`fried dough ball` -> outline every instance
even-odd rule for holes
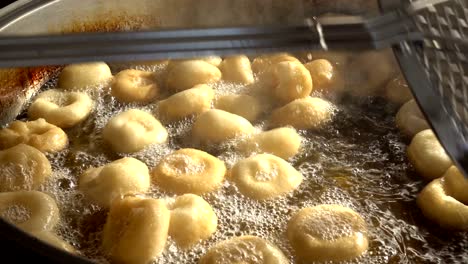
[[[0,193],[0,216],[7,221],[13,223],[19,228],[27,232],[37,232],[47,230],[52,230],[59,220],[59,210],[54,199],[48,195],[44,193],[36,191],[18,191],[16,192],[8,192]]]
[[[170,212],[162,200],[156,199],[133,197],[127,197],[121,200],[116,200],[111,207],[104,227],[102,239],[102,247],[104,251],[111,259],[117,263],[140,264],[146,264],[161,254],[165,246],[168,234],[170,219]]]
[[[222,61],[221,57],[217,56],[208,56],[206,57],[202,57],[197,59],[202,60],[214,66],[219,67],[222,62]]]
[[[285,53],[277,53],[275,54],[269,54],[260,56],[255,58],[253,61],[251,66],[252,70],[255,74],[259,74],[266,71],[271,67],[269,66],[282,62],[300,62],[298,59],[289,54]]]
[[[271,154],[259,154],[240,161],[233,166],[230,173],[230,177],[235,183],[241,193],[246,196],[258,200],[262,200],[274,198],[290,192],[296,189],[301,184],[303,177],[301,173],[284,160]]]
[[[204,61],[198,60],[192,60],[190,61],[185,61],[178,63],[172,67],[169,71],[167,78],[167,86],[173,91],[182,91],[193,87],[199,84],[205,84],[219,81],[222,75],[220,71],[217,67],[210,64]]]
[[[30,119],[35,120],[40,118],[44,118],[49,123],[57,126],[61,128],[70,128],[84,121],[90,114],[93,109],[94,103],[92,99],[85,93],[77,92],[69,92],[58,89],[52,89],[41,93],[34,99],[28,110],[28,115]]]
[[[106,63],[102,62],[93,62],[87,63],[72,64],[65,67],[59,75],[58,86],[60,88],[69,90],[70,89],[82,89],[86,88],[89,89],[98,87],[101,84],[108,82],[112,78],[112,74],[110,68]]]
[[[55,234],[49,231],[40,231],[38,232],[32,232],[31,235],[32,235],[40,240],[57,248],[72,254],[76,254],[77,252],[75,248],[67,242]]]
[[[349,53],[345,52],[321,51],[314,51],[310,53],[313,61],[328,61],[332,66],[332,71],[333,75],[328,84],[324,88],[320,86],[320,84],[316,83],[314,75],[311,70],[312,66],[316,67],[322,65],[325,72],[328,67],[325,62],[323,66],[322,63],[311,64],[309,63],[305,64],[306,68],[311,72],[314,88],[326,92],[330,91],[333,92],[341,92],[345,90],[347,67],[351,57]],[[322,67],[318,67],[319,71]]]
[[[386,86],[385,89],[385,97],[391,102],[400,105],[402,105],[414,98],[413,97],[411,91],[407,84],[405,79],[401,73],[400,73],[389,81]]]
[[[407,150],[408,159],[420,175],[427,180],[435,179],[441,177],[444,173],[453,164],[449,156],[448,156],[435,135],[432,130],[428,129],[420,132],[414,136]]]
[[[139,151],[151,144],[160,144],[166,142],[168,135],[166,130],[159,121],[150,114],[144,111],[136,109],[130,109],[130,110],[120,113],[109,120],[102,132],[103,139],[111,146],[114,151],[124,153],[130,153]]]
[[[272,65],[267,78],[271,78],[271,82],[275,98],[281,103],[288,103],[296,99],[308,97],[312,91],[313,86],[310,72],[299,62],[284,61],[276,64]]]
[[[224,80],[231,82],[239,83],[248,85],[254,82],[254,78],[252,70],[250,61],[248,57],[244,55],[240,55],[236,56],[226,57],[219,66]]]
[[[159,102],[159,112],[166,120],[171,121],[175,121],[194,115],[198,115],[210,109],[211,107],[211,103],[214,98],[214,90],[209,86],[204,84],[200,84],[193,87],[193,88],[182,91],[175,94],[166,99]]]
[[[237,149],[245,154],[250,155],[254,153],[269,153],[279,157],[283,159],[288,159],[292,157],[298,153],[301,145],[301,138],[294,128],[288,127],[283,127],[274,129],[257,134],[247,138],[239,143],[237,146]]]
[[[145,193],[150,187],[150,177],[148,167],[142,162],[134,158],[127,157],[125,158],[119,159],[100,167],[87,169],[79,178],[79,190],[83,192],[88,199],[107,209],[111,204],[113,200],[122,198],[126,195]]]
[[[315,89],[323,89],[325,90],[329,88],[334,80],[335,76],[333,65],[328,61],[324,59],[317,59],[319,60],[314,60],[305,64],[304,65],[309,72],[312,78],[312,82]]]
[[[240,116],[226,112],[226,111],[216,109],[212,109],[205,112],[198,116],[192,127],[192,134],[195,140],[204,144],[217,144],[236,137],[245,136],[254,133],[254,128],[250,122],[244,118]]]
[[[455,166],[451,166],[442,177],[434,180],[426,186],[418,196],[417,203],[425,216],[429,219],[437,223],[442,227],[462,231],[468,231],[468,181]]]
[[[164,157],[151,173],[154,180],[158,186],[165,190],[179,194],[189,193],[198,194],[202,194],[210,192],[220,187],[226,173],[226,168],[223,162],[217,158],[205,152],[195,149],[180,149]]]
[[[68,138],[66,133],[60,128],[45,121],[46,120],[41,118],[34,121],[26,121],[28,122],[16,121],[12,122],[7,128],[0,129],[0,149],[4,149],[23,143],[31,146],[43,152],[57,152],[65,149],[68,145]]]
[[[246,264],[288,264],[289,261],[280,249],[270,242],[259,237],[253,236],[240,236],[223,241],[218,243],[209,249],[207,253],[200,259],[199,264],[237,264],[241,263]]]
[[[318,50],[314,50],[309,52],[308,53],[313,60],[322,59],[324,59],[330,62],[334,65],[339,66],[345,66],[349,61],[353,54],[354,53],[343,51],[330,51]]]
[[[218,218],[209,203],[206,202],[202,197],[192,194],[184,194],[184,195],[177,197],[175,201],[170,207],[171,211],[169,234],[180,247],[185,248],[193,245],[201,240],[207,239],[216,231]]]
[[[196,60],[203,61],[216,67],[219,67],[222,61],[222,58],[218,56],[209,56],[205,57],[201,57],[188,59],[186,59],[170,60],[168,67],[168,71],[169,71],[175,66],[183,62]]]
[[[364,219],[357,213],[351,209],[340,205],[324,205],[326,204],[302,209],[291,218],[288,224],[287,233],[288,238],[295,252],[299,258],[307,262],[322,261],[339,261],[350,260],[363,254],[368,248],[367,228]]]
[[[412,138],[418,133],[422,131],[430,128],[430,127],[421,111],[419,107],[414,99],[412,99],[404,104],[397,113],[395,121],[396,125],[405,136]]]
[[[386,50],[384,51],[372,51],[364,52],[356,57],[349,65],[347,68],[348,73],[347,84],[350,88],[350,93],[360,96],[373,96],[378,95],[385,87],[385,86],[398,70],[398,66],[396,64],[391,50]]]
[[[155,73],[151,72],[144,71],[131,69],[127,69],[119,72],[120,73],[116,74],[111,84],[111,94],[119,100],[119,101],[129,103],[133,102],[140,103],[148,103],[155,99],[159,94],[159,88],[155,78]]]
[[[334,110],[333,104],[323,99],[315,97],[307,97],[305,98],[297,99],[273,111],[270,118],[270,124],[272,127],[291,126],[297,129],[318,129],[331,121]]]
[[[464,175],[460,173],[456,166],[451,166],[445,173],[443,176],[444,188],[449,192],[452,197],[465,204],[468,204],[468,192],[465,190],[468,190],[468,180],[464,176]]]
[[[52,173],[51,166],[46,156],[38,150],[30,146],[24,144],[20,144],[0,152],[0,166],[1,170],[0,183],[0,192],[9,191],[30,190],[37,189]]]
[[[226,95],[222,96],[216,100],[215,104],[215,108],[240,116],[246,119],[251,122],[253,122],[257,120],[262,111],[261,101],[254,97],[249,95],[237,94]]]

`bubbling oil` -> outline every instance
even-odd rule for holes
[[[187,250],[182,250],[169,238],[164,253],[153,263],[196,263],[205,252],[216,243],[239,235],[254,235],[267,239],[279,247],[292,263],[303,263],[296,259],[285,234],[287,224],[292,215],[301,208],[323,204],[340,204],[351,208],[359,213],[367,222],[370,248],[363,256],[348,263],[464,263],[468,258],[468,236],[464,233],[446,232],[424,218],[415,203],[416,196],[424,184],[408,164],[405,153],[405,143],[395,128],[394,119],[396,109],[378,97],[358,101],[346,96],[333,101],[338,106],[334,122],[320,131],[299,131],[303,139],[301,153],[288,161],[303,174],[304,180],[297,190],[285,196],[265,201],[256,201],[241,195],[234,184],[226,180],[220,189],[204,196],[218,216],[218,228],[212,237]],[[129,156],[139,159],[152,168],[166,155],[177,149],[188,147],[199,148],[219,157],[230,167],[244,157],[234,150],[235,141],[213,147],[199,146],[191,140],[190,131],[193,122],[191,118],[165,125],[169,133],[169,141],[165,144],[152,145],[139,152],[131,154],[112,153],[101,138],[101,131],[111,117],[130,108],[136,108],[150,112],[157,116],[154,105],[122,104],[109,95],[107,86],[88,92],[96,102],[95,110],[90,117],[79,126],[66,130],[70,140],[70,146],[65,150],[48,156],[54,172],[48,181],[42,186],[42,190],[56,198],[61,212],[61,220],[57,229],[60,236],[77,248],[81,254],[95,261],[109,263],[100,248],[102,230],[106,219],[107,211],[87,201],[77,189],[77,179],[87,168],[100,166],[122,157]],[[247,88],[235,84],[219,83],[213,86],[217,96],[241,91]],[[171,201],[175,197],[153,185],[147,196]],[[131,68],[155,71],[164,80],[164,67],[131,66]],[[258,131],[266,129],[266,116],[254,124]],[[336,237],[342,235],[338,229],[329,228],[325,237]],[[51,80],[45,88],[55,87],[55,80]],[[113,71],[123,66],[112,66]]]

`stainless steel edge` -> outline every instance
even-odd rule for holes
[[[8,26],[16,21],[21,19],[34,11],[45,7],[50,4],[58,0],[19,0],[1,9],[0,10],[0,32],[4,28]]]

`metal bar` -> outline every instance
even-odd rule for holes
[[[284,34],[293,35],[297,34],[302,35],[314,35],[310,27],[302,25],[297,26],[279,27],[255,27],[233,28],[188,29],[177,29],[154,31],[122,32],[86,33],[77,33],[56,35],[23,36],[5,35],[1,35],[0,42],[0,47],[12,45],[18,46],[25,45],[40,45],[63,44],[74,43],[78,44],[85,43],[102,43],[122,41],[129,41],[133,42],[144,41],[176,41],[178,42],[185,41],[217,39],[233,39],[260,38],[277,37]]]
[[[36,10],[46,7],[46,6],[54,3],[55,2],[60,1],[58,0],[32,0],[12,10],[5,15],[0,17],[0,29],[1,29],[11,23],[20,19],[27,14]]]
[[[156,31],[126,32],[96,33],[81,33],[58,35],[24,36],[6,36],[0,37],[0,67],[34,66],[41,65],[58,65],[78,62],[98,60],[110,61],[144,59],[181,58],[211,54],[227,55],[239,53],[254,53],[262,51],[267,51],[320,49],[320,38],[314,27],[302,25],[283,27],[255,27],[233,28],[185,29],[176,29]]]
[[[216,28],[204,29],[176,29],[157,31],[135,32],[85,33],[58,35],[28,36],[4,36],[0,38],[0,67],[32,66],[39,65],[53,65],[95,60],[102,60],[109,61],[143,59],[182,58],[212,54],[224,55],[240,53],[245,53],[249,54],[267,51],[302,50],[321,49],[319,34],[314,26],[302,25],[295,26],[275,27]]]

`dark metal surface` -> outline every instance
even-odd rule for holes
[[[0,242],[2,258],[5,262],[3,263],[26,263],[30,261],[39,262],[43,261],[46,263],[60,263],[81,264],[94,263],[84,258],[76,255],[70,255],[69,253],[56,249],[56,248],[44,243],[24,232],[0,218],[0,223],[1,237]]]
[[[0,4],[0,8],[4,7],[16,1],[10,0],[4,0],[6,1],[2,1]]]

